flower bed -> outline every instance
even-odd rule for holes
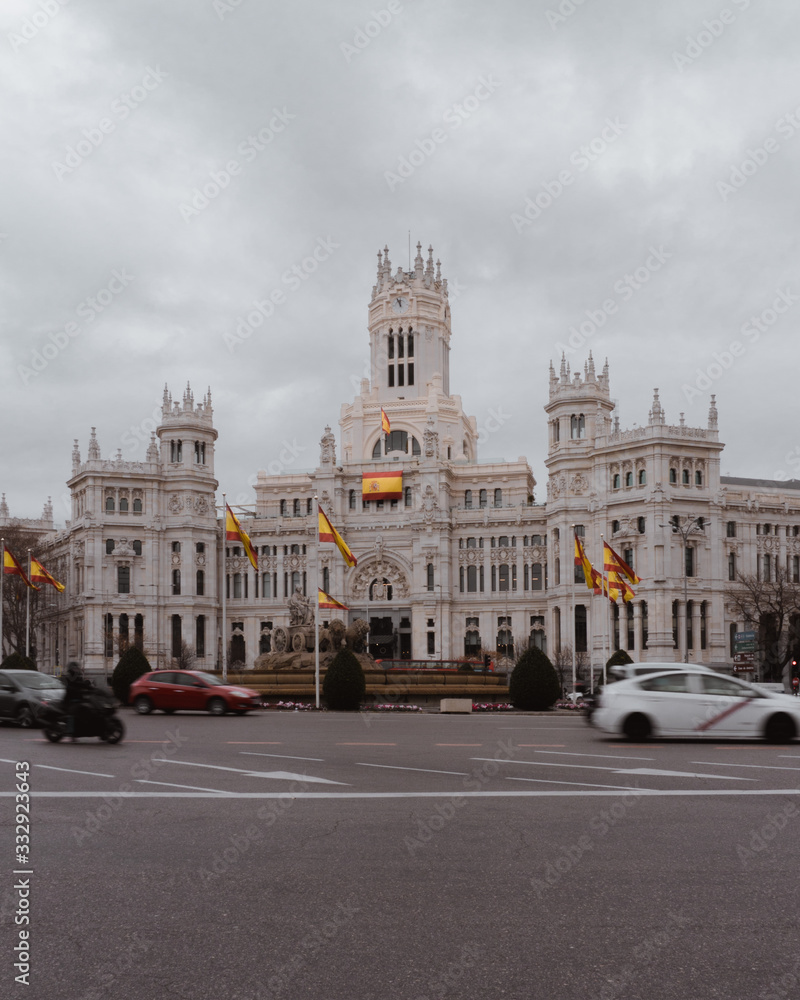
[[[505,711],[513,710],[513,705],[506,703],[473,703],[471,711],[476,712]]]

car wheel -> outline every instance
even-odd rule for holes
[[[23,728],[31,728],[34,724],[34,717],[29,705],[21,705],[17,710],[15,718],[18,725]]]
[[[218,697],[214,697],[208,702],[207,709],[211,715],[222,716],[227,712],[227,706],[224,700]]]
[[[766,741],[772,744],[785,744],[790,742],[796,735],[796,728],[794,722],[789,716],[782,714],[777,714],[770,717],[766,724],[764,734]]]
[[[625,720],[623,726],[623,732],[626,738],[634,742],[642,742],[647,740],[652,734],[652,728],[648,719],[640,713],[636,713],[628,716]]]
[[[153,709],[153,703],[149,697],[143,695],[136,697],[134,703],[134,707],[137,713],[142,715],[146,715],[151,713]]]

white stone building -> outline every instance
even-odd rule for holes
[[[614,414],[608,363],[598,375],[590,354],[581,372],[549,366],[547,502],[535,502],[535,481],[527,461],[480,463],[477,427],[449,386],[451,323],[447,286],[431,249],[424,261],[419,244],[413,270],[392,270],[387,249],[378,255],[378,271],[368,310],[371,372],[354,399],[340,408],[340,446],[326,426],[316,470],[257,477],[253,510],[239,517],[260,557],[256,574],[238,545],[225,541],[214,469],[215,431],[210,393],[197,406],[188,386],[179,403],[165,390],[162,418],[142,463],[102,458],[93,428],[86,462],[73,450],[72,517],[65,530],[47,536],[47,566],[68,586],[37,640],[41,668],[75,657],[97,672],[111,669],[120,637],[139,641],[155,664],[168,666],[184,641],[195,648],[198,665],[215,668],[222,658],[222,579],[227,593],[227,638],[233,659],[251,667],[258,653],[269,649],[273,628],[288,624],[287,600],[297,585],[313,599],[315,582],[371,624],[371,649],[377,657],[432,659],[515,651],[531,640],[552,654],[560,644],[573,643],[594,664],[601,664],[606,647],[627,649],[637,660],[688,659],[719,665],[732,663],[732,633],[745,627],[726,609],[724,594],[736,572],[774,574],[778,565],[800,580],[800,484],[721,477],[717,409],[712,395],[706,428],[667,423],[656,389],[647,425],[622,431]],[[600,565],[602,534],[643,578],[630,605],[614,608],[575,580],[573,525],[583,537],[589,559]],[[330,544],[316,551],[315,495],[359,561],[351,570]],[[400,499],[362,500],[362,475],[380,471],[403,472]],[[669,525],[676,515],[682,524],[701,518],[686,543]],[[392,424],[388,437],[381,430],[382,407]]]

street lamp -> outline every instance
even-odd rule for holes
[[[688,582],[686,553],[688,548],[688,539],[691,534],[704,532],[704,526],[710,522],[702,517],[686,515],[682,524],[679,515],[674,515],[668,525],[661,524],[660,527],[670,527],[673,533],[681,536],[683,543],[683,580],[684,602],[684,649],[683,662],[688,664],[688,631],[686,619],[688,615]]]

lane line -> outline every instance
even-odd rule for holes
[[[177,788],[205,792],[214,792],[221,796],[229,795],[230,793],[226,791],[214,789],[203,788],[199,786],[191,786],[174,783],[152,781],[145,779],[134,779],[139,783]]]
[[[397,743],[383,743],[361,742],[342,742],[334,744],[340,746],[397,746]]]
[[[230,745],[283,745],[283,741],[226,741]]]
[[[357,762],[357,766],[365,766],[388,769],[397,769],[407,771],[412,771],[426,773],[445,774],[457,776],[468,776],[468,772],[456,772],[398,766],[376,764]]]
[[[736,778],[726,775],[703,774],[663,769],[639,768],[621,768],[593,765],[571,764],[559,762],[526,761],[506,760],[499,760],[495,758],[471,758],[474,760],[489,761],[493,760],[498,763],[515,764],[569,768],[588,769],[610,771],[616,774],[623,774],[678,777],[707,778],[718,780],[731,780],[748,781],[757,779]]]
[[[462,788],[444,792],[249,792],[233,792],[221,793],[217,790],[197,793],[189,792],[114,792],[115,797],[136,799],[157,798],[191,799],[231,799],[254,800],[307,799],[345,800],[388,799],[450,799],[460,796],[466,798],[523,798],[546,797],[611,797],[619,795],[619,791],[601,790],[564,791],[554,790],[506,791],[467,791]],[[800,795],[800,788],[762,789],[723,788],[719,789],[671,789],[657,790],[640,788],[630,793],[652,797],[739,797]],[[109,798],[109,791],[31,791],[31,798]],[[12,798],[17,793],[0,791],[0,798]]]
[[[732,763],[722,762],[713,762],[693,761],[692,764],[709,764],[714,766],[765,769],[799,771],[800,767],[776,766]]]
[[[272,758],[287,759],[302,760],[318,762],[324,762],[324,759],[285,755],[272,754],[260,752],[244,751],[240,751],[240,754],[249,755],[255,755],[268,757]]]
[[[516,744],[520,748],[526,748],[547,747],[551,747],[556,748],[565,746],[565,744]]]
[[[552,755],[563,755],[587,757],[607,759],[630,760],[641,760],[650,761],[655,760],[655,758],[613,755],[588,754],[571,752],[547,751],[541,750],[540,753],[548,753]]]
[[[71,769],[40,764],[35,764],[32,766],[59,771],[73,773],[112,778],[116,777],[115,775],[109,774],[85,771],[81,770]]]
[[[481,743],[435,743],[434,746],[439,747],[481,747],[484,745]]]
[[[618,786],[579,782],[572,782],[544,779],[540,779],[513,777],[507,777],[507,780],[556,784],[566,784],[572,786],[581,786],[594,788],[615,789],[628,792],[634,792],[645,791],[650,792],[654,790],[650,789],[641,789],[630,786]]]

